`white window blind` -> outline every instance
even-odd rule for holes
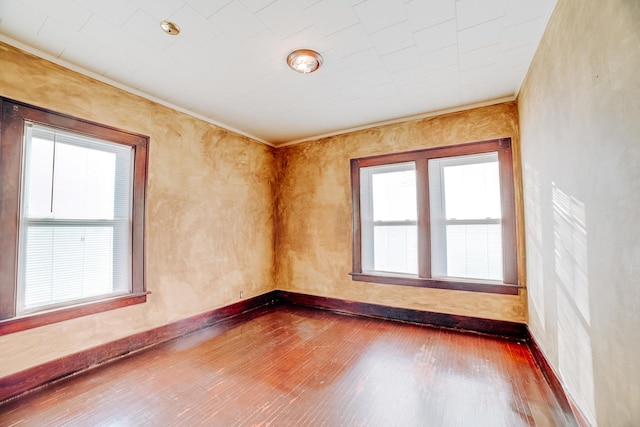
[[[362,271],[374,271],[410,274],[415,275],[418,271],[417,234],[416,178],[414,161],[405,163],[360,168],[360,181],[362,244]]]
[[[433,159],[428,160],[431,238],[431,261],[432,277],[494,280],[501,281],[503,276],[501,213],[499,166],[497,152],[482,154]]]
[[[131,293],[131,215],[133,154],[131,147],[27,122],[25,126],[25,133],[19,263],[18,313],[26,313],[113,295]]]

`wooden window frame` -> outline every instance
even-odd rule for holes
[[[398,153],[351,159],[352,221],[352,280],[375,283],[478,292],[514,295],[518,294],[520,288],[518,284],[514,178],[513,169],[513,158],[510,138],[499,139]],[[503,281],[431,278],[429,198],[428,159],[479,154],[497,151],[499,164],[502,219],[503,269]],[[416,162],[416,185],[418,213],[418,272],[416,276],[411,275],[376,272],[362,272],[362,240],[360,194],[360,168],[385,165],[403,162]]]
[[[149,137],[144,136],[44,109],[9,99],[0,97],[0,232],[0,244],[0,335],[11,333],[118,308],[146,302],[147,294],[145,280],[144,231]],[[65,306],[59,308],[17,316],[16,309],[18,266],[18,249],[21,195],[23,143],[25,120],[68,131],[102,139],[132,147],[134,156],[133,181],[131,270],[132,289],[130,294],[106,298],[80,304],[72,302]]]

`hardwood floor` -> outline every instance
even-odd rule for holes
[[[173,425],[250,426],[256,425],[291,426],[559,426],[575,425],[561,410],[525,343],[409,324],[335,314],[331,312],[287,305],[259,309],[78,375],[0,405],[0,426],[37,426],[48,425],[83,426],[169,426]]]

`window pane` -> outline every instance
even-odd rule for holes
[[[502,280],[502,247],[501,224],[479,225],[446,225],[446,268],[447,276],[454,277],[493,280]]]
[[[89,149],[72,145],[62,144],[56,144],[55,159],[54,198],[54,213],[57,218],[78,219],[114,219],[115,169],[116,157],[114,153]]]
[[[466,156],[468,161],[484,159],[488,160],[481,163],[476,163],[448,166],[443,162],[444,195],[446,219],[470,219],[501,218],[500,191],[499,172],[496,152],[490,155],[474,156]]]
[[[412,274],[417,274],[418,270],[417,261],[417,226],[374,226],[374,265],[373,270],[378,271],[392,272]]]
[[[360,170],[361,239],[362,253],[362,269],[366,271],[378,271],[417,274],[417,215],[415,162],[407,162],[388,165],[365,167]]]
[[[32,226],[28,228],[26,249],[24,309],[107,294],[120,290],[127,291],[126,280],[124,290],[121,282],[114,285],[114,280],[127,279],[114,275],[114,227],[95,227],[61,226]]]
[[[51,208],[52,186],[54,147],[53,141],[48,139],[33,137],[27,151],[28,163],[25,171],[28,175],[25,180],[26,204],[25,208],[28,216],[39,217],[48,217],[52,216]],[[31,132],[27,132],[28,137]]]
[[[373,220],[376,221],[411,220],[415,221],[417,217],[416,200],[416,186],[415,169],[390,172],[376,172],[372,174],[372,186]]]
[[[26,204],[25,209],[26,215],[31,218],[90,219],[111,219],[128,217],[130,208],[131,169],[132,149],[130,147],[66,133],[40,126],[27,126],[27,162],[25,181]]]
[[[98,140],[38,125],[27,125],[25,153],[24,202],[21,238],[19,312],[105,295],[131,292],[131,219],[132,151],[131,147]]]
[[[497,152],[483,154],[451,157],[429,160],[429,183],[431,238],[431,268],[433,277],[452,277],[472,279],[503,280],[502,238],[499,165]]]

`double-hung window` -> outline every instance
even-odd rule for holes
[[[140,302],[145,299],[143,255],[144,185],[146,170],[147,138],[92,123],[82,121],[2,99],[1,202],[0,213],[3,251],[0,261],[3,276],[0,280],[0,332],[16,330]]]
[[[474,291],[514,294],[518,291],[517,280],[513,169],[510,139],[489,141],[358,159],[353,159],[351,164],[353,215],[353,280]]]

